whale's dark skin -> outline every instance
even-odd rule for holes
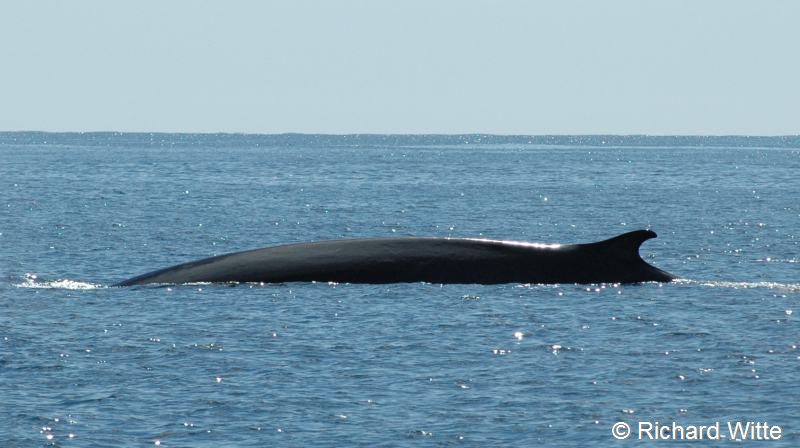
[[[284,245],[223,255],[166,268],[120,282],[114,286],[127,286],[158,283],[173,284],[204,282],[254,282],[273,283],[318,281],[323,282],[378,284],[413,282],[472,284],[532,283],[608,283],[669,282],[676,277],[646,263],[639,257],[639,247],[646,240],[657,236],[651,230],[639,230],[596,243],[557,245],[461,238],[385,238],[338,240]]]

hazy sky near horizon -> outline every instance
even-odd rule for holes
[[[122,2],[94,1],[2,2],[0,14],[0,130],[222,132],[588,134],[800,134],[800,2],[788,0],[763,2],[727,0],[491,1],[448,0],[228,1],[151,0]]]

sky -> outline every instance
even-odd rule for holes
[[[487,0],[368,0],[204,1],[190,0],[86,1],[0,1],[0,130],[279,133],[405,133],[775,135],[800,134],[800,1],[676,0],[539,1]]]

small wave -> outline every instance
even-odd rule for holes
[[[764,281],[760,282],[745,282],[723,281],[704,281],[684,279],[673,280],[674,283],[689,285],[696,285],[717,288],[744,289],[755,289],[759,288],[777,290],[792,292],[800,292],[800,283],[790,283],[768,282]]]
[[[106,288],[106,285],[97,284],[66,279],[61,279],[49,281],[39,279],[37,275],[29,273],[26,273],[23,281],[14,285],[14,286],[22,288],[47,289],[88,290]]]

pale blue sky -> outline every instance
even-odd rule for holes
[[[800,134],[800,1],[639,1],[470,1],[466,0],[340,1],[139,1],[21,1],[0,3],[0,130],[233,132],[587,134]]]

